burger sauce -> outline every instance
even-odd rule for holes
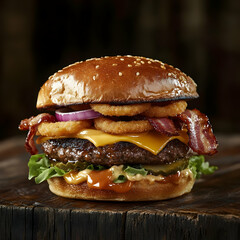
[[[115,192],[121,193],[128,192],[131,188],[133,183],[131,181],[127,181],[123,183],[116,183],[112,182],[112,172],[109,170],[104,170],[100,171],[92,171],[88,176],[87,183],[89,188],[102,189],[107,190],[111,190]]]

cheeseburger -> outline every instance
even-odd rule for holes
[[[28,130],[25,146],[31,157],[28,164],[29,168],[29,179],[35,178],[36,184],[47,180],[50,189],[53,193],[62,197],[93,200],[132,201],[163,200],[180,196],[191,191],[196,178],[204,174],[210,174],[217,168],[204,161],[204,155],[214,155],[217,151],[217,142],[207,116],[196,109],[191,110],[187,109],[187,101],[197,98],[196,85],[192,79],[178,69],[160,61],[142,57],[126,56],[94,58],[67,66],[50,77],[40,89],[37,101],[37,109],[46,112],[21,121],[19,130]],[[35,142],[41,145],[43,153],[39,155],[35,144],[34,135],[38,136]]]

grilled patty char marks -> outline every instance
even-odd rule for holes
[[[162,151],[155,155],[148,151],[139,147],[134,144],[126,142],[119,142],[114,144],[108,145],[101,147],[97,147],[89,141],[84,139],[72,138],[63,138],[61,139],[52,139],[42,143],[42,148],[44,152],[45,152],[49,159],[59,161],[66,163],[69,161],[85,161],[90,163],[108,166],[124,164],[165,164],[169,163],[174,162],[179,159],[190,156],[190,151],[188,146],[176,139],[169,142]]]

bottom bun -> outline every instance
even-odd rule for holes
[[[161,200],[173,198],[180,196],[191,191],[195,180],[192,173],[189,169],[184,169],[186,170],[181,171],[179,177],[170,179],[172,181],[156,181],[151,183],[147,180],[143,180],[134,182],[130,191],[123,193],[119,193],[109,190],[93,189],[88,187],[87,182],[79,184],[69,184],[65,181],[63,177],[56,177],[48,179],[49,187],[50,191],[55,194],[62,197],[77,199],[92,200],[115,201],[146,201]]]

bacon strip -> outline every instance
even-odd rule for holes
[[[175,126],[173,121],[171,119],[167,118],[149,118],[148,120],[150,123],[154,128],[154,129],[162,134],[169,136],[175,136],[179,135],[179,134]]]
[[[25,142],[25,147],[28,152],[32,155],[37,154],[38,152],[33,139],[37,131],[38,126],[43,122],[54,122],[56,121],[55,117],[51,115],[46,113],[42,113],[34,117],[33,115],[31,118],[22,120],[19,126],[19,129],[22,130],[29,130]]]
[[[212,155],[216,153],[217,151],[217,146],[218,146],[216,138],[213,133],[213,131],[211,125],[207,116],[196,109],[192,110],[187,110],[179,115],[177,117],[186,124],[188,130],[189,138],[189,146],[191,149],[199,154],[205,154]]]

